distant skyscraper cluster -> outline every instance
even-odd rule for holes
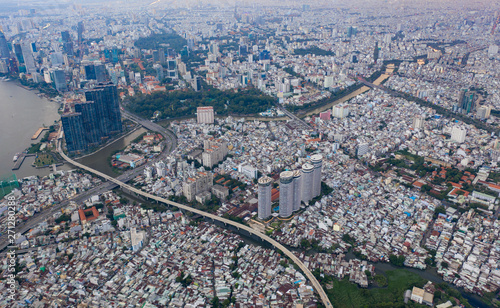
[[[69,153],[83,152],[92,147],[100,145],[112,135],[122,132],[121,114],[119,106],[117,87],[111,83],[106,84],[100,84],[93,89],[85,91],[86,102],[75,103],[75,112],[61,115],[61,119],[64,131],[67,149]]]
[[[319,154],[311,156],[311,163],[306,163],[302,166],[302,170],[289,171],[285,171],[280,174],[279,215],[281,217],[289,217],[294,212],[300,209],[301,202],[307,204],[314,198],[321,194],[321,174],[323,156]],[[258,217],[262,220],[266,219],[271,215],[272,207],[271,201],[272,179],[264,175],[258,181]]]

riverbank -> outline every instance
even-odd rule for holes
[[[52,100],[46,99],[35,94],[36,90],[24,88],[17,80],[0,81],[0,108],[2,108],[0,115],[0,130],[2,133],[2,143],[0,149],[0,175],[8,175],[12,174],[12,159],[16,153],[20,153],[31,146],[33,134],[41,127],[47,127],[51,125],[60,118],[58,111],[60,104]],[[18,178],[22,178],[35,175],[41,176],[48,175],[48,169],[36,169],[31,166],[32,161],[29,159],[22,165],[20,169],[13,171]]]
[[[135,130],[131,133],[125,136],[120,137],[113,142],[93,153],[84,157],[76,159],[75,160],[81,163],[112,177],[116,177],[120,174],[115,173],[112,167],[108,162],[107,158],[111,156],[114,151],[120,150],[124,148],[133,140],[143,133],[147,131],[146,129],[141,127]]]

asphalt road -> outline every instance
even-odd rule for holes
[[[269,243],[275,248],[280,250],[290,258],[302,271],[307,277],[320,297],[325,307],[332,307],[327,295],[318,281],[306,266],[290,251],[285,247],[273,239],[258,231],[247,226],[197,209],[150,194],[138,189],[123,182],[116,178],[113,178],[103,173],[88,167],[72,160],[64,154],[59,145],[58,151],[64,159],[75,166],[88,171],[109,181],[115,183],[121,187],[144,197],[174,206],[179,208],[208,218],[214,221],[218,221],[223,223],[246,231],[251,234],[256,236]]]
[[[177,147],[177,140],[175,134],[169,130],[155,123],[138,117],[122,110],[122,116],[127,118],[137,123],[150,130],[161,133],[164,137],[166,142],[166,146],[163,152],[152,160],[143,165],[122,174],[115,179],[125,183],[134,178],[143,172],[144,168],[153,164],[166,156]],[[20,234],[23,234],[69,205],[70,201],[81,203],[91,197],[91,196],[100,194],[115,188],[118,184],[107,181],[92,189],[82,193],[43,211],[36,214],[26,221],[16,226],[15,231]],[[0,237],[0,251],[4,250],[9,244],[7,234],[5,234]]]

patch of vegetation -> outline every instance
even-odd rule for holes
[[[490,292],[488,293],[484,293],[482,299],[483,302],[492,307],[500,307],[500,301],[499,294],[495,294],[494,292]]]
[[[375,275],[373,279],[374,283],[379,287],[386,287],[387,285],[387,278],[383,275]]]
[[[55,219],[55,222],[58,224],[65,221],[69,221],[71,220],[71,216],[66,214],[64,214],[59,217]]]
[[[40,154],[36,157],[34,162],[35,166],[40,167],[54,164],[55,162],[55,161],[53,157],[50,153],[42,153],[44,154]]]
[[[294,52],[295,55],[300,55],[304,56],[305,55],[312,54],[320,56],[334,56],[335,54],[334,52],[327,50],[322,49],[316,46],[311,46],[311,47],[304,49],[295,49]]]
[[[189,286],[191,284],[193,280],[191,274],[185,275],[182,271],[178,277],[176,277],[176,282],[178,282],[182,284],[185,287]]]
[[[182,37],[175,33],[167,33],[166,32],[159,34],[153,34],[144,38],[140,38],[133,44],[137,47],[141,49],[154,49],[161,48],[161,44],[169,44],[170,48],[174,49],[179,53],[187,43],[186,39],[182,38]]]
[[[421,287],[427,282],[418,275],[403,269],[399,270],[387,271],[386,276],[387,288],[367,289],[359,288],[356,284],[349,282],[348,277],[340,281],[330,276],[327,282],[334,286],[326,292],[334,308],[335,307],[405,307],[403,295],[404,291],[414,286]],[[376,276],[374,279],[378,280],[383,286],[383,279]]]
[[[403,255],[398,256],[390,254],[389,259],[390,263],[396,266],[400,266],[400,267],[404,266],[405,256]]]
[[[30,79],[29,81],[24,75],[23,78],[19,79],[21,84],[24,86],[31,87],[29,88],[35,89],[51,98],[58,96],[58,91],[52,87],[52,85],[47,83],[44,81],[37,83],[34,82]]]
[[[40,152],[40,148],[42,144],[41,143],[37,143],[35,144],[31,144],[30,148],[28,150],[28,154],[33,154],[39,152]]]
[[[193,90],[165,92],[156,92],[146,95],[140,93],[126,99],[126,107],[131,111],[146,118],[151,118],[156,110],[161,112],[160,119],[174,118],[194,115],[197,107],[204,106],[214,106],[214,112],[219,115],[240,114],[253,114],[265,111],[270,108],[276,99],[264,94],[254,88],[243,89],[236,92],[231,90],[223,91],[213,88],[206,91],[197,92]]]

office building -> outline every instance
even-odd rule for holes
[[[19,64],[24,64],[23,52],[22,51],[21,44],[14,44],[13,46],[15,55],[17,59]]]
[[[478,118],[483,119],[488,119],[490,116],[492,107],[490,106],[482,106],[478,108],[476,114]]]
[[[62,42],[67,42],[71,41],[71,40],[70,36],[69,31],[62,31],[61,34]]]
[[[258,180],[258,219],[264,220],[271,216],[271,200],[272,180],[270,177],[264,176]]]
[[[208,106],[204,107],[197,107],[197,123],[204,124],[213,124],[214,122],[214,111],[212,106]]]
[[[63,49],[64,52],[68,55],[73,55],[73,43],[70,36],[69,31],[62,31],[61,34]]]
[[[201,82],[201,77],[199,76],[195,76],[192,81],[192,86],[195,91],[200,91],[202,87]]]
[[[425,121],[423,117],[421,116],[416,116],[413,120],[413,125],[412,125],[414,129],[422,129]]]
[[[324,88],[329,88],[333,86],[334,84],[334,77],[332,76],[325,76],[324,81]]]
[[[164,78],[163,66],[160,64],[154,64],[153,67],[156,71],[156,79],[161,82]]]
[[[83,38],[84,26],[82,21],[79,21],[77,25],[77,36],[78,44],[81,45],[83,41]]]
[[[219,55],[219,47],[217,43],[213,43],[209,45],[209,52],[214,55],[217,56]]]
[[[134,76],[134,79],[137,84],[141,84],[142,83],[141,79],[141,75],[140,72],[136,72]]]
[[[183,184],[183,193],[186,198],[190,202],[196,198],[196,196],[205,192],[210,192],[213,185],[213,174],[210,172],[199,172],[195,177],[189,178]]]
[[[285,171],[280,174],[280,185],[279,208],[279,216],[284,218],[292,215],[293,211],[294,193],[294,189],[293,182],[294,176],[293,172],[289,171]]]
[[[456,126],[455,125],[452,129],[451,134],[451,140],[459,143],[463,143],[465,140],[466,134],[466,130],[467,129]]]
[[[467,114],[474,111],[475,110],[475,106],[476,96],[474,91],[470,91],[466,89],[464,89],[460,91],[458,104],[459,108],[461,108],[462,112]]]
[[[168,69],[167,74],[168,72],[167,76],[170,78],[177,78],[177,61],[174,59],[169,59],[167,62]]]
[[[320,195],[321,193],[321,182],[322,164],[323,156],[320,154],[316,154],[311,156],[311,162],[314,168],[313,177],[313,181],[312,198],[314,198]]]
[[[266,50],[263,50],[263,51],[259,53],[259,61],[271,60],[270,59],[270,52]]]
[[[137,231],[135,226],[130,228],[131,244],[132,250],[135,252],[140,250],[140,249],[143,245],[144,240],[146,236],[146,232],[144,231]]]
[[[103,83],[107,81],[108,80],[107,76],[107,72],[105,66],[102,64],[97,64],[95,65],[94,65],[96,81],[99,83]]]
[[[50,54],[50,58],[52,66],[54,67],[61,66],[64,62],[64,58],[62,53],[60,52],[54,52]]]
[[[97,112],[95,102],[92,101],[88,102],[80,102],[75,104],[75,112],[80,113],[82,118],[82,125],[85,132],[85,137],[87,146],[98,146],[101,142],[101,137],[103,137],[99,125],[96,124],[99,123],[97,116]]]
[[[61,92],[66,91],[68,90],[67,86],[65,73],[64,70],[54,70],[53,73],[52,79],[54,82],[55,87],[57,91]]]
[[[31,49],[31,44],[27,42],[23,42],[21,45],[22,52],[26,69],[26,72],[29,73],[36,72],[36,67],[35,62]]]
[[[357,153],[358,157],[359,157],[363,156],[369,152],[369,144],[365,142],[363,142],[358,145]]]
[[[299,210],[301,205],[302,198],[301,193],[302,195],[302,171],[296,169],[293,173],[293,201],[293,210],[294,212]]]
[[[162,64],[166,63],[165,50],[162,48],[161,47],[158,51],[159,55],[159,62]]]
[[[93,65],[86,65],[85,67],[84,65],[85,76],[87,80],[96,80],[95,66]]]
[[[312,199],[313,186],[314,178],[314,166],[311,164],[307,163],[302,166],[301,187],[302,191],[301,196],[302,201],[307,205]]]
[[[499,48],[499,46],[497,45],[490,45],[488,49],[488,55],[489,57],[493,57],[498,54]]]
[[[154,62],[156,63],[159,62],[160,59],[159,52],[158,50],[153,50],[153,55],[152,53],[153,61]]]
[[[243,165],[241,163],[238,167],[238,172],[239,172],[243,174],[250,179],[256,179],[258,176],[258,171],[257,169],[253,167],[248,165]]]
[[[82,115],[79,113],[69,113],[61,116],[61,120],[64,132],[64,135],[68,152],[79,152],[87,150],[88,146],[85,137],[86,133],[83,127],[82,120]]]
[[[8,59],[0,59],[0,73],[7,74],[9,71],[9,66]]]
[[[85,91],[86,101],[91,101],[95,102],[96,114],[99,124],[98,124],[101,131],[101,135],[104,137],[109,137],[110,135],[118,133],[122,131],[121,114],[119,106],[119,100],[117,88],[113,83],[106,83],[104,84],[100,84],[91,90]]]
[[[78,115],[78,121],[67,115],[62,116],[68,124],[62,126],[66,137],[71,139],[66,141],[68,152],[80,152],[85,151],[90,148],[98,146],[108,139],[112,135],[122,131],[121,117],[116,86],[111,83],[106,84],[100,84],[93,89],[85,91],[86,102],[80,102],[75,104],[75,113],[69,115]],[[85,133],[79,134],[79,129]],[[77,124],[69,125],[74,122]]]
[[[190,37],[190,38],[187,39],[187,44],[188,50],[194,50],[194,39]]]
[[[10,52],[6,38],[3,32],[0,31],[0,57],[3,58],[10,58]]]
[[[353,36],[356,36],[357,32],[357,27],[355,27],[349,26],[347,29],[347,37],[349,38]]]

